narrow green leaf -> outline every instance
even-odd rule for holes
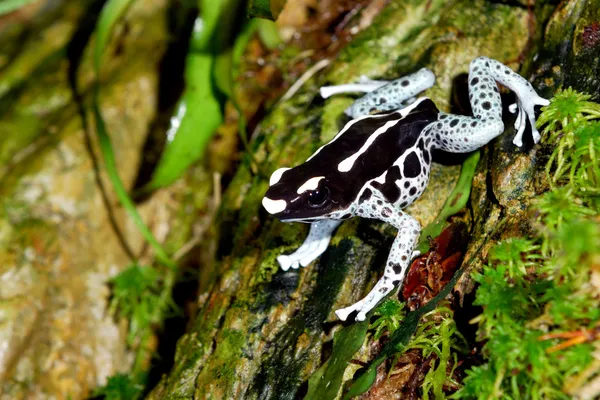
[[[96,26],[95,33],[94,66],[97,76],[99,76],[99,73],[103,54],[108,43],[113,26],[121,17],[132,3],[132,0],[109,0],[102,8],[99,19]]]
[[[367,369],[352,385],[348,391],[343,398],[344,400],[348,400],[361,394],[366,392],[374,383],[377,375],[377,368],[385,361],[385,357],[379,357],[371,363]]]
[[[429,237],[436,238],[440,235],[446,225],[446,219],[455,214],[465,207],[469,199],[472,185],[472,181],[475,173],[476,168],[480,158],[480,151],[475,151],[467,157],[463,163],[459,179],[451,194],[447,199],[442,209],[434,222],[430,223],[421,233],[420,240],[417,248],[423,254],[429,250]]]
[[[126,211],[146,241],[151,245],[155,252],[158,260],[171,268],[175,267],[174,263],[167,254],[144,223],[120,178],[116,166],[112,144],[104,123],[98,103],[98,93],[96,92],[92,104],[94,116],[96,121],[96,131],[104,161],[106,170],[116,195],[120,203]]]
[[[341,385],[344,372],[349,362],[362,345],[366,336],[368,325],[368,321],[362,321],[343,328],[335,334],[332,353],[328,361],[319,368],[310,378],[308,392],[304,399],[306,400],[333,399],[336,397]]]
[[[190,42],[190,48],[186,60],[185,79],[186,89],[176,108],[167,133],[167,141],[165,149],[150,181],[143,191],[153,190],[171,184],[183,174],[188,167],[202,157],[210,140],[223,119],[221,104],[218,98],[219,92],[230,97],[232,93],[232,49],[230,48],[233,36],[237,31],[235,23],[241,0],[200,0],[200,16],[196,19]],[[228,29],[221,29],[224,25]]]
[[[214,62],[213,56],[205,54],[189,54],[186,67],[186,90],[178,105],[167,132],[167,145],[154,173],[152,180],[146,189],[154,189],[168,185],[177,179],[189,166],[203,155],[207,145],[217,127],[222,123],[222,116],[220,103],[216,99],[211,77],[211,73]]]
[[[155,238],[143,221],[128,193],[118,173],[111,141],[102,116],[99,104],[99,78],[102,55],[108,42],[113,27],[126,10],[132,0],[109,0],[103,7],[95,30],[96,38],[94,53],[94,67],[96,75],[92,105],[92,109],[95,118],[97,135],[106,170],[116,195],[120,203],[126,211],[144,238],[153,248],[159,261],[171,268],[175,268],[175,264]]]
[[[233,64],[232,55],[232,49],[230,48],[216,56],[213,69],[213,77],[215,88],[228,97],[231,97],[233,88],[232,71]]]
[[[209,52],[214,48],[214,44],[211,44],[211,40],[219,21],[221,11],[227,0],[200,0],[200,14],[195,22],[190,45],[190,52]]]

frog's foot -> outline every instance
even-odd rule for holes
[[[532,94],[528,92],[528,96],[520,97],[518,98],[517,102],[509,106],[509,111],[512,113],[517,113],[517,117],[514,124],[514,127],[517,131],[513,143],[517,146],[522,146],[522,137],[526,127],[528,119],[531,126],[534,143],[538,143],[541,137],[539,132],[536,127],[536,123],[534,109],[535,106],[545,106],[549,104],[549,101],[539,96],[535,92]]]
[[[293,253],[288,255],[281,255],[277,257],[277,260],[283,270],[287,271],[290,267],[297,270],[300,266],[305,267],[321,255],[327,248],[333,232],[342,221],[336,220],[330,220],[326,219],[317,221],[311,224],[309,234],[302,245]]]
[[[342,309],[340,309],[335,311],[336,316],[342,321],[346,321],[349,315],[355,311],[359,311],[356,317],[356,321],[364,321],[366,318],[366,313],[370,310],[363,311],[363,306],[362,302],[358,302],[350,306]]]
[[[394,283],[386,277],[382,277],[366,297],[351,306],[341,309],[335,311],[335,313],[340,320],[345,321],[352,312],[359,311],[355,319],[357,321],[363,321],[366,319],[367,313],[373,309],[379,302],[382,299],[394,288]]]
[[[287,271],[290,267],[297,270],[300,266],[305,267],[321,255],[327,249],[329,242],[329,237],[316,241],[312,241],[305,246],[301,246],[296,252],[288,255],[281,255],[276,258],[279,264],[284,271]]]

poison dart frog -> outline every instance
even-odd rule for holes
[[[365,320],[367,313],[394,288],[402,283],[411,261],[419,253],[415,250],[421,229],[417,220],[402,210],[419,198],[428,183],[431,166],[431,150],[438,149],[453,153],[463,153],[475,151],[485,145],[504,131],[501,99],[496,81],[516,93],[517,102],[509,107],[509,111],[518,113],[514,126],[517,131],[513,144],[521,147],[523,134],[528,120],[531,127],[534,143],[539,142],[540,135],[535,126],[534,107],[548,105],[549,101],[539,96],[528,81],[498,61],[485,57],[479,57],[470,62],[468,83],[469,97],[474,116],[454,115],[439,111],[433,101],[425,97],[418,98],[404,108],[403,104],[434,84],[435,76],[429,69],[423,69],[394,81],[376,81],[363,78],[356,84],[323,87],[320,92],[323,97],[342,92],[367,92],[347,109],[346,113],[352,118],[330,142],[322,146],[303,163],[293,168],[281,168],[272,173],[267,191],[261,203],[268,212],[282,221],[311,223],[310,231],[304,243],[292,254],[278,256],[277,260],[283,270],[307,266],[327,249],[333,232],[343,220],[356,216],[381,220],[394,226],[398,231],[388,256],[383,275],[366,297],[356,303],[335,312],[339,319],[346,320],[351,313],[356,312],[355,320]]]

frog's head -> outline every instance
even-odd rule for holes
[[[292,168],[281,168],[275,171],[271,176],[268,189],[262,201],[264,208],[271,214],[283,221],[292,221],[309,222],[313,219],[319,219],[339,209],[339,202],[335,200],[335,190],[326,176],[317,174],[307,174],[305,164]]]

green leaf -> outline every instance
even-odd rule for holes
[[[421,234],[419,243],[417,247],[419,251],[423,254],[429,250],[429,237],[434,238],[438,237],[445,227],[447,218],[455,214],[465,207],[468,201],[471,192],[472,182],[480,156],[480,151],[475,151],[464,160],[459,179],[455,187],[445,203],[437,218],[424,229]]]
[[[98,103],[98,89],[97,87],[92,104],[93,111],[96,122],[96,131],[104,161],[105,168],[113,186],[116,195],[120,203],[126,211],[146,241],[149,243],[156,253],[157,259],[170,268],[175,268],[175,264],[155,238],[146,225],[137,210],[135,205],[129,195],[118,173],[114,156],[113,147],[104,122]]]
[[[6,14],[16,10],[26,5],[35,1],[36,0],[2,0],[0,3],[0,15]]]
[[[111,32],[114,25],[121,17],[132,3],[132,0],[110,0],[103,6],[95,31],[94,65],[97,76],[99,76],[99,73],[103,54],[109,41]]]
[[[167,133],[167,144],[151,180],[142,191],[153,190],[171,184],[181,176],[189,166],[201,159],[210,140],[223,119],[219,92],[228,96],[232,96],[232,49],[230,48],[233,36],[237,33],[235,21],[241,0],[200,0],[200,16],[196,19],[190,42],[190,48],[186,59],[185,78],[186,89],[173,114]],[[228,29],[218,29],[223,26]]]
[[[167,132],[167,144],[150,182],[145,189],[150,190],[165,186],[173,182],[180,177],[183,172],[203,155],[207,145],[218,126],[222,123],[221,105],[217,100],[211,76],[214,59],[211,54],[188,54],[186,65],[186,90],[176,109]]]
[[[348,363],[359,349],[363,343],[366,336],[368,325],[368,321],[362,321],[343,328],[334,335],[334,343],[331,357],[313,374],[309,380],[308,392],[304,399],[332,399],[336,397],[341,385],[344,372]]]
[[[258,27],[258,33],[261,40],[264,45],[269,49],[273,49],[282,44],[282,40],[280,36],[275,22],[263,19],[257,19]]]

